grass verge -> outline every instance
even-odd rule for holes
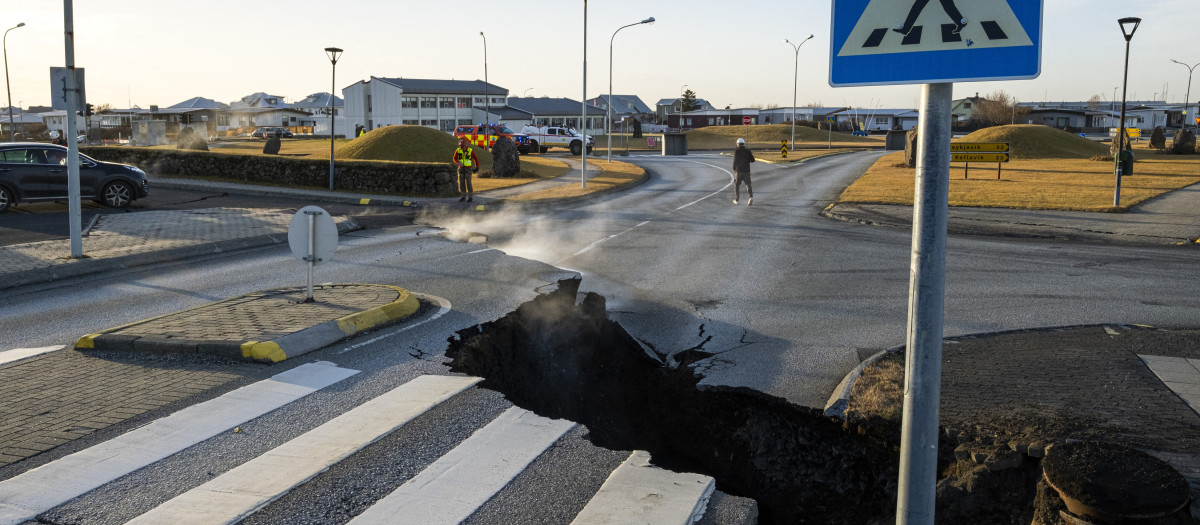
[[[554,188],[529,193],[506,199],[511,202],[535,202],[553,199],[564,199],[602,192],[639,181],[645,176],[645,170],[632,164],[616,161],[597,160],[588,160],[589,169],[594,167],[602,171],[596,173],[588,169],[590,177],[587,181],[587,188],[582,188],[582,184],[566,183]]]

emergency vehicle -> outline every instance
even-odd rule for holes
[[[540,127],[526,126],[521,132],[529,137],[531,149],[544,153],[551,147],[560,147],[569,149],[573,155],[579,155],[583,150],[583,141],[587,142],[587,152],[591,154],[595,140],[591,135],[585,137],[572,128],[557,126],[544,126]]]
[[[501,136],[507,137],[516,145],[519,154],[526,154],[530,152],[530,143],[527,135],[516,132],[502,124],[461,125],[457,127],[453,133],[456,138],[467,140],[471,145],[491,149],[497,139]]]

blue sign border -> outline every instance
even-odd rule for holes
[[[834,87],[1030,79],[1038,77],[1041,71],[1042,20],[1043,0],[1006,0],[1033,44],[1029,46],[878,54],[838,57],[837,55],[871,0],[834,0],[832,8],[830,67],[829,84]]]

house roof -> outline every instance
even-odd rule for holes
[[[262,92],[258,92],[244,97],[238,101],[235,101],[231,106],[232,108],[255,107],[269,107],[282,108],[289,107],[282,96],[272,95]]]
[[[486,93],[507,96],[508,90],[498,86],[478,80],[468,81],[429,79],[393,78],[373,77],[373,79],[382,81],[400,88],[406,93],[422,94],[483,94],[486,88]]]
[[[214,101],[214,100],[201,97],[194,97],[171,106],[167,109],[229,109],[230,106],[226,104]]]
[[[536,116],[578,116],[584,111],[581,102],[565,98],[555,98],[543,97],[539,98],[527,97],[510,97],[507,103],[511,106],[526,111]],[[587,114],[597,116],[604,115],[605,111],[596,106],[588,104],[586,108]]]
[[[521,120],[530,118],[531,114],[530,112],[520,109],[507,105],[509,106],[493,106],[489,107],[481,106],[474,106],[474,109],[485,112],[490,111],[491,113],[499,116],[501,121],[508,120]]]
[[[650,113],[654,112],[636,95],[620,95],[614,94],[612,97],[612,108],[615,113]],[[599,106],[610,98],[608,95],[601,95],[593,99],[593,104]]]
[[[659,100],[656,104],[656,106],[672,106],[675,102],[680,100],[680,97],[676,97],[674,98],[666,98]],[[696,105],[703,106],[701,107],[711,105],[704,99],[696,98],[694,101]]]
[[[329,101],[331,94],[322,92],[312,94],[298,102],[291,104],[292,108],[324,108],[329,106]],[[344,102],[340,97],[333,96],[333,107],[344,107]]]

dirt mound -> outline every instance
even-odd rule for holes
[[[372,130],[363,135],[336,149],[334,158],[348,160],[376,160],[406,162],[427,162],[450,163],[453,152],[457,146],[459,140],[448,133],[422,126],[388,126]],[[483,148],[474,148],[481,165],[485,169],[492,165],[492,155]]]
[[[1065,131],[1041,125],[1027,125],[1009,125],[986,128],[973,132],[959,140],[963,142],[1006,142],[1010,144],[1010,154],[1013,159],[1076,158],[1087,158],[1108,153],[1108,146]]]

